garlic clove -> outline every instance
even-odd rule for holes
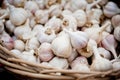
[[[51,65],[56,68],[61,69],[67,69],[69,65],[67,59],[63,58],[55,57],[48,63]]]
[[[101,42],[103,47],[108,50],[111,51],[115,59],[116,57],[117,59],[117,54],[115,49],[117,46],[117,42],[112,34],[108,35],[105,39],[101,40],[103,41]]]
[[[72,48],[68,34],[63,31],[52,41],[52,43],[51,44],[53,52],[54,52],[54,54],[60,57],[67,58],[69,58],[72,52]],[[59,45],[59,49],[58,47]]]
[[[51,48],[51,44],[49,43],[43,42],[45,43],[42,43],[38,49],[38,54],[41,61],[49,61],[54,57],[53,52]]]
[[[14,49],[16,49],[20,51],[23,51],[25,49],[25,45],[23,41],[21,40],[15,40],[14,43]]]

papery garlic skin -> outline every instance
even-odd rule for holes
[[[51,48],[51,44],[49,43],[43,42],[45,43],[42,43],[38,49],[38,54],[41,61],[49,61],[54,57],[53,52]]]
[[[37,10],[35,13],[36,22],[39,23],[44,24],[48,21],[49,15],[47,10]]]
[[[74,18],[75,17],[77,21],[77,26],[80,27],[84,26],[87,21],[87,17],[85,12],[84,11],[79,9],[80,10],[76,10],[73,14]]]
[[[25,2],[27,1],[25,0],[13,0],[13,5],[17,7],[23,7]]]
[[[15,27],[11,22],[10,20],[9,20],[5,22],[6,29],[11,33],[13,33],[15,28]]]
[[[51,65],[56,68],[61,69],[67,69],[69,65],[67,59],[63,58],[55,57],[48,63]]]
[[[37,37],[33,37],[31,38],[27,41],[25,46],[25,50],[33,50],[37,49],[40,45],[39,41],[38,41]]]
[[[60,57],[66,58],[70,57],[70,56],[72,52],[72,48],[68,34],[64,33],[66,32],[62,32],[58,35],[60,36],[58,36],[53,40],[51,44],[53,52],[54,52],[54,54]],[[58,47],[59,45],[59,49]]]
[[[14,49],[16,49],[22,52],[25,48],[25,45],[23,41],[21,40],[15,40],[14,43]]]
[[[13,25],[14,24],[16,26],[18,26],[24,23],[27,19],[28,18],[26,10],[22,8],[16,8],[13,6],[9,6],[10,14],[10,19]]]

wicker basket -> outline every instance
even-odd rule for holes
[[[11,73],[14,74],[15,78],[16,76],[18,80],[38,80],[42,79],[43,80],[43,79],[52,80],[103,80],[101,79],[106,80],[113,80],[117,79],[119,80],[120,78],[120,70],[111,70],[104,72],[97,72],[93,71],[89,72],[83,72],[71,70],[59,69],[58,69],[51,67],[43,66],[43,65],[30,62],[28,62],[18,58],[18,57],[14,55],[8,50],[0,44],[0,63],[4,65],[5,69]],[[56,73],[61,73],[61,75],[60,75]]]

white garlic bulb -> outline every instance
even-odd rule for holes
[[[71,15],[63,15],[62,25],[62,29],[66,28],[67,29],[73,29],[71,30],[76,31],[77,29],[77,20],[75,19],[76,18]]]
[[[39,11],[39,8],[36,2],[34,1],[29,1],[25,2],[24,8],[27,10],[28,10],[32,13],[34,14],[38,9]]]
[[[16,37],[21,39],[26,40],[30,38],[31,37],[30,32],[31,34],[31,29],[29,23],[29,19],[27,19],[26,23],[22,25],[15,28],[14,33]]]
[[[46,42],[51,43],[56,37],[55,31],[49,28],[45,28],[47,29],[44,29],[38,32],[37,37],[40,43]]]
[[[110,60],[111,59],[111,55],[109,51],[102,47],[99,47],[98,50],[99,52],[102,57]]]
[[[45,0],[35,0],[38,5],[38,6],[40,9],[44,9],[45,7]]]
[[[72,12],[69,10],[66,9],[62,11],[61,15],[72,15]]]
[[[105,16],[109,18],[110,18],[115,15],[119,13],[120,13],[120,9],[117,5],[116,3],[109,1],[105,6],[103,10]]]
[[[14,49],[16,49],[20,51],[23,51],[25,49],[25,45],[23,41],[21,40],[15,40],[14,43]]]
[[[54,16],[45,24],[45,28],[46,27],[50,28],[56,32],[54,33],[58,33],[61,29],[61,27],[62,21],[58,18],[55,17],[57,16]]]
[[[13,49],[9,51],[11,52],[19,58],[21,58],[22,52],[20,52],[20,51],[16,49]]]
[[[6,29],[11,33],[13,33],[15,28],[15,27],[11,22],[10,20],[9,20],[5,22]]]
[[[84,26],[87,21],[87,17],[85,12],[84,11],[79,9],[80,10],[76,10],[73,14],[74,18],[75,17],[77,21],[77,26],[80,27]]]
[[[70,57],[70,56],[72,52],[72,48],[68,34],[66,34],[63,30],[52,42],[51,44],[53,52],[54,52],[54,54],[60,57],[66,58]],[[58,47],[59,45],[59,49]]]
[[[35,13],[36,22],[39,23],[44,24],[48,21],[49,15],[47,10],[37,10]]]
[[[27,41],[25,46],[25,50],[29,50],[33,49],[33,50],[37,49],[40,45],[39,41],[38,41],[37,37],[33,37],[28,40]]]
[[[120,15],[119,14],[114,16],[113,16],[111,20],[112,24],[114,28],[120,25],[119,21],[120,23]]]
[[[51,48],[51,44],[46,42],[45,42],[43,43],[42,43],[38,49],[38,54],[41,61],[49,61],[54,57],[53,52]]]
[[[63,58],[55,57],[48,63],[51,65],[56,68],[61,69],[67,69],[69,65],[67,59]]]
[[[10,14],[10,19],[13,25],[14,24],[16,26],[18,26],[22,24],[27,20],[28,16],[28,15],[25,9],[21,8],[17,8],[11,5],[9,6]]]
[[[60,5],[58,4],[54,5],[52,5],[49,9],[49,14],[52,18],[52,16],[58,16],[56,17],[60,16],[60,15],[62,11],[62,9]]]
[[[120,70],[120,62],[114,62],[113,65],[113,69],[116,70]]]

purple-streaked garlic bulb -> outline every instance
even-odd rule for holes
[[[116,58],[117,58],[116,48],[117,46],[117,42],[112,34],[109,35],[101,41],[103,47],[108,50],[111,51],[115,59]]]
[[[46,42],[45,42],[43,43],[42,43],[38,49],[38,54],[41,61],[50,61],[54,56],[53,52],[51,48],[51,44]]]
[[[115,15],[119,13],[120,13],[120,9],[117,5],[116,3],[109,1],[105,6],[103,10],[105,16],[109,18],[110,18]]]

